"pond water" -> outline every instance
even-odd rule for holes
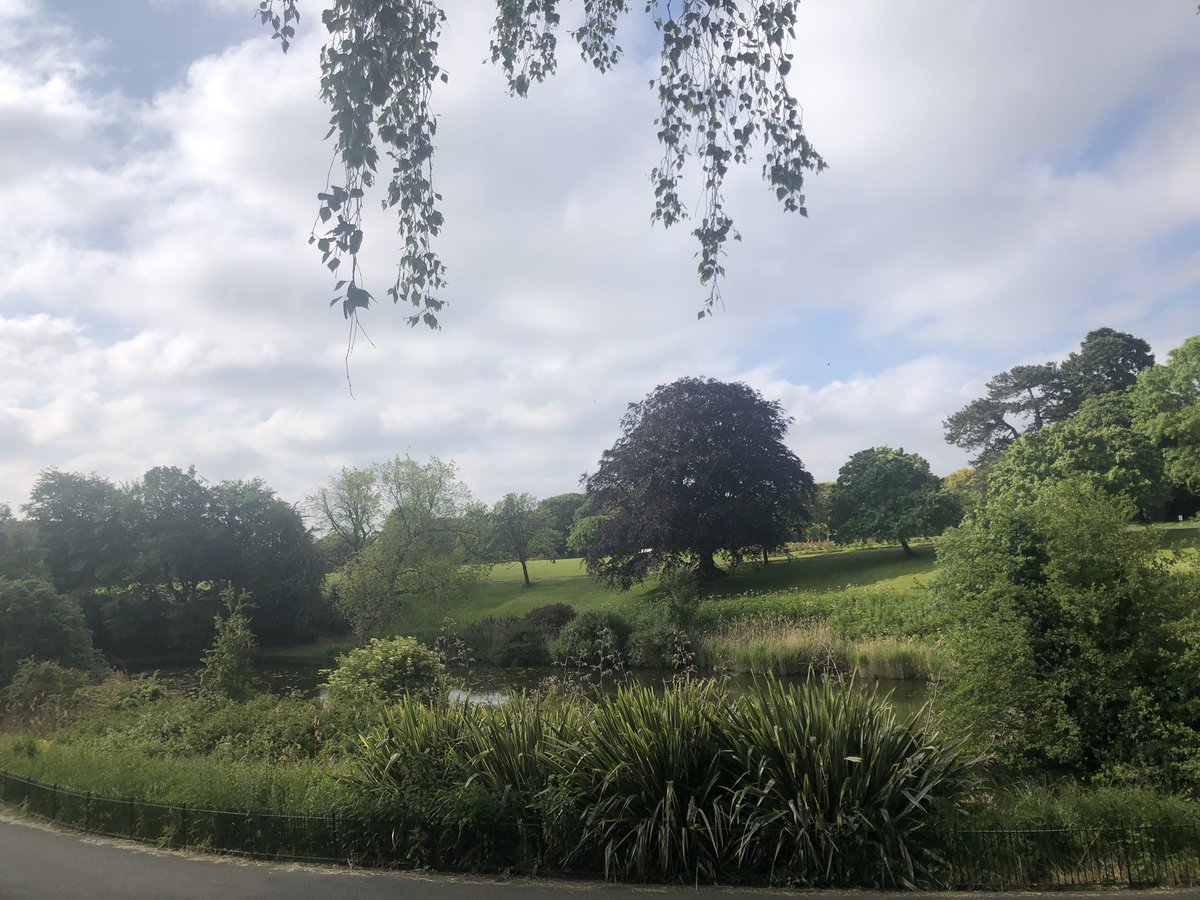
[[[535,689],[547,678],[564,678],[563,669],[549,668],[476,668],[471,671],[468,686],[452,692],[452,698],[477,703],[502,703],[511,693]],[[930,687],[923,682],[891,680],[855,681],[854,689],[867,690],[877,689],[881,695],[886,695],[899,714],[907,714],[917,711],[929,699]],[[609,683],[614,693],[619,684],[633,684],[660,689],[672,683],[671,675],[665,672],[650,670],[634,670],[623,674],[620,681],[614,678]],[[729,687],[735,692],[746,689],[753,684],[754,678],[748,675],[731,675],[726,677]],[[779,679],[787,683],[804,684],[805,678],[801,676],[787,676]]]
[[[452,699],[476,703],[493,704],[502,702],[512,693],[534,690],[547,678],[564,678],[564,670],[560,668],[499,668],[477,667],[471,670],[464,686],[451,692]],[[257,690],[282,696],[296,692],[307,697],[318,696],[323,679],[322,670],[331,666],[332,662],[304,663],[306,662],[258,662],[255,667],[255,686]],[[915,713],[931,696],[931,688],[923,682],[890,680],[861,680],[855,682],[855,689],[877,689],[881,695],[887,695],[899,714]],[[199,669],[177,667],[158,669],[160,679],[174,689],[193,695],[199,688]],[[660,688],[671,683],[670,674],[659,671],[636,670],[622,675],[622,682]],[[754,679],[747,675],[733,675],[728,678],[729,686],[736,691],[751,685]],[[790,683],[804,683],[804,677],[797,676],[780,679]],[[613,679],[607,683],[615,692],[618,682]]]

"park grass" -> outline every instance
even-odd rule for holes
[[[767,566],[749,562],[703,588],[706,599],[783,591],[821,592],[853,586],[873,586],[904,590],[926,583],[934,571],[933,547],[921,547],[910,557],[897,548],[873,549],[851,549],[772,560]],[[521,616],[537,607],[562,602],[581,612],[596,610],[628,611],[659,590],[655,578],[626,592],[618,592],[587,576],[579,559],[566,559],[555,562],[540,560],[529,562],[532,585],[524,586],[517,563],[493,566],[489,576],[473,587],[466,598],[449,609],[414,615],[414,622],[427,627],[448,615],[463,625],[489,617]]]
[[[935,570],[932,544],[914,546],[914,555],[906,555],[897,547],[850,548],[825,545],[791,548],[790,555],[773,557],[767,566],[751,561],[704,587],[704,609],[722,600],[723,611],[713,617],[715,622],[738,616],[782,615],[793,619],[821,615],[831,604],[813,605],[813,598],[836,593],[835,605],[845,605],[841,592],[858,587],[868,587],[907,596],[926,585]],[[464,627],[488,618],[519,618],[538,607],[562,603],[579,612],[604,611],[633,614],[644,599],[653,599],[660,589],[656,578],[621,593],[586,575],[582,559],[533,560],[528,563],[532,584],[524,586],[519,563],[496,564],[459,602],[440,608],[414,606],[405,617],[402,630],[429,640],[438,633],[447,618]],[[332,637],[310,644],[281,648],[264,648],[258,652],[259,659],[281,662],[318,662],[330,660],[353,645],[346,637]],[[875,607],[891,606],[892,593],[880,593],[867,601]],[[336,583],[337,573],[330,573],[326,583]],[[803,595],[800,601],[787,600],[792,595]],[[882,634],[894,634],[896,630],[884,628]],[[864,604],[851,602],[856,611]]]
[[[52,739],[6,734],[0,736],[0,770],[77,791],[89,791],[107,797],[216,808],[278,810],[298,814],[323,814],[344,790],[331,764],[311,759],[285,763],[263,760],[235,760],[214,756],[161,756],[137,750],[98,749]]]

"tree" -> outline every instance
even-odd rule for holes
[[[536,556],[551,555],[557,535],[548,525],[548,516],[539,505],[536,498],[527,493],[509,493],[494,505],[491,513],[492,525],[492,536],[491,545],[497,556],[506,560],[515,560],[521,564],[525,587],[531,585],[526,561]]]
[[[330,108],[330,136],[337,136],[333,153],[342,175],[317,196],[323,232],[310,237],[337,278],[333,303],[340,301],[345,317],[354,318],[374,300],[364,287],[357,257],[364,240],[362,201],[374,185],[379,162],[376,140],[384,145],[393,170],[382,204],[398,212],[401,249],[396,277],[388,296],[416,307],[408,321],[437,328],[446,269],[432,245],[444,225],[432,174],[436,120],[430,102],[436,85],[449,79],[438,63],[439,36],[446,16],[435,0],[335,0],[321,17],[330,38],[321,51],[321,95]],[[682,197],[687,169],[699,167],[702,185],[693,235],[699,244],[698,275],[709,292],[699,316],[708,315],[719,300],[726,242],[739,237],[724,206],[723,184],[731,164],[746,164],[756,144],[762,143],[762,176],[784,209],[805,215],[804,174],[826,167],[804,133],[801,108],[787,86],[796,18],[797,0],[707,0],[676,5],[667,0],[649,0],[643,8],[661,37],[661,65],[651,82],[662,108],[655,125],[664,156],[651,173],[655,199],[652,220],[669,227],[690,216]],[[555,72],[560,13],[558,0],[498,0],[489,56],[502,68],[510,93],[519,96]],[[583,58],[603,73],[615,66],[623,54],[616,40],[618,22],[630,7],[624,0],[577,3],[581,22],[571,33]],[[260,18],[287,52],[299,19],[298,0],[260,0]]]
[[[1161,504],[1166,498],[1162,456],[1150,439],[1132,429],[1132,403],[1126,394],[1108,393],[1086,399],[1078,413],[1069,420],[1022,436],[993,465],[987,476],[988,493],[999,502],[1027,502],[1046,481],[1069,479],[1085,480],[1111,495],[1124,495],[1144,515]]]
[[[950,726],[972,734],[973,742],[1010,765],[1065,768],[1077,774],[1193,783],[1200,760],[1200,690],[1194,674],[1200,655],[1200,633],[1194,600],[1200,587],[1194,572],[1171,571],[1158,554],[1158,539],[1153,532],[1131,532],[1128,527],[1133,508],[1125,498],[1109,496],[1088,480],[1046,482],[1027,503],[992,502],[960,528],[948,531],[939,544],[937,574],[932,585],[934,601],[956,615],[951,637],[955,660],[946,710]]]
[[[45,549],[45,561],[55,588],[60,591],[71,591],[119,583],[130,577],[136,552],[136,502],[125,492],[107,480],[96,475],[84,475],[48,469],[40,473],[32,489],[30,499],[23,509],[36,524]]]
[[[1079,352],[1072,352],[1060,368],[1065,390],[1065,404],[1072,413],[1078,411],[1086,399],[1116,392],[1124,392],[1136,383],[1139,373],[1153,365],[1155,360],[1147,342],[1130,334],[1104,327],[1088,333]]]
[[[565,558],[569,552],[568,541],[570,533],[575,521],[576,514],[583,506],[586,501],[586,495],[580,492],[571,492],[545,498],[539,501],[538,507],[546,517],[546,527],[554,532],[555,536],[551,553],[552,558]]]
[[[321,591],[323,567],[312,537],[295,507],[278,498],[265,482],[258,478],[247,481],[225,481],[211,489],[213,516],[220,529],[220,546],[215,555],[217,564],[210,577],[224,582],[238,595],[247,593],[253,597],[253,608],[245,610],[258,637],[269,644],[315,636],[317,618],[321,615]]]
[[[831,524],[841,541],[860,541],[880,538],[897,541],[907,555],[913,554],[906,540],[915,535],[939,533],[946,527],[957,523],[962,515],[962,507],[955,497],[942,489],[940,479],[933,475],[927,461],[917,454],[882,446],[856,452],[841,468],[831,494]]]
[[[47,574],[43,560],[44,550],[41,544],[36,523],[30,520],[19,520],[11,516],[5,517],[0,514],[0,577],[6,577],[12,580],[17,580],[27,577],[41,577]]]
[[[464,516],[471,501],[471,492],[467,485],[458,479],[456,463],[432,456],[422,465],[406,455],[376,466],[374,472],[388,514],[410,539],[433,530],[454,530],[453,522]]]
[[[964,467],[950,473],[942,479],[942,488],[956,497],[965,514],[973,512],[986,499],[986,479],[983,472],[977,469],[969,467]]]
[[[138,509],[137,562],[135,568],[139,581],[165,586],[180,601],[187,602],[199,595],[201,583],[217,576],[221,565],[220,524],[215,515],[212,492],[191,466],[185,471],[175,467],[160,466],[147,470],[140,482],[131,487],[130,494]]]
[[[337,603],[359,639],[377,636],[393,636],[403,629],[406,616],[419,604],[436,621],[482,577],[482,568],[470,563],[467,549],[459,538],[459,532],[452,528],[409,531],[394,511],[388,518],[379,536],[342,569],[337,585]]]
[[[382,507],[376,472],[372,469],[359,469],[344,467],[326,485],[307,497],[305,503],[309,512],[317,521],[317,530],[338,535],[354,553],[361,551],[377,533],[382,519]]]
[[[600,516],[586,559],[588,572],[625,590],[657,569],[695,562],[704,578],[720,574],[714,556],[721,552],[737,565],[748,548],[780,547],[805,517],[814,482],[802,463],[782,441],[790,421],[777,401],[766,401],[748,385],[697,378],[684,378],[656,388],[644,401],[630,405],[621,423],[623,436],[603,454],[597,471],[586,479],[586,493]]]
[[[245,595],[236,596],[231,589],[223,595],[227,613],[224,617],[216,616],[214,620],[214,636],[212,644],[204,653],[200,674],[200,695],[209,699],[245,701],[253,694],[253,653],[257,643],[245,611]]]
[[[9,683],[23,659],[58,662],[66,667],[92,671],[100,667],[103,661],[93,648],[90,633],[76,600],[58,593],[48,582],[32,578],[13,581],[0,577],[0,687]]]
[[[992,378],[987,384],[987,395],[972,402],[946,419],[943,423],[947,442],[978,453],[973,462],[976,466],[989,462],[1027,430],[1035,430],[1061,417],[1062,382],[1055,362],[1045,364],[1017,366]]]
[[[1037,365],[1020,365],[994,376],[987,384],[987,395],[973,401],[943,421],[946,442],[977,453],[972,463],[977,466],[987,466],[1022,434],[1066,419],[1078,411],[1087,398],[1127,389],[1141,370],[1154,362],[1147,343],[1139,338],[1107,327],[1088,332],[1079,352],[1074,352],[1060,365],[1054,362]]]
[[[1200,336],[1192,336],[1169,354],[1167,364],[1152,367],[1142,372],[1132,392],[1134,428],[1145,435],[1161,449],[1166,477],[1174,484],[1194,494],[1200,494]]]

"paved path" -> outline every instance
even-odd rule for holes
[[[5,900],[142,900],[243,900],[339,900],[383,898],[390,900],[575,900],[589,896],[607,900],[686,900],[776,900],[783,897],[798,897],[804,900],[848,900],[855,897],[947,900],[955,896],[974,899],[1046,896],[1061,900],[1087,897],[1128,899],[1190,896],[1172,892],[1114,892],[1034,894],[886,894],[874,893],[668,888],[518,879],[496,880],[386,872],[366,872],[324,867],[269,864],[196,854],[160,851],[141,846],[65,832],[0,813],[0,899]]]

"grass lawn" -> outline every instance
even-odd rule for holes
[[[705,588],[706,597],[720,597],[746,593],[788,590],[821,592],[850,586],[875,585],[905,589],[927,581],[934,569],[933,547],[917,547],[914,557],[906,557],[899,548],[846,550],[772,561],[765,567],[758,563],[747,564]],[[524,587],[519,563],[497,565],[461,604],[446,612],[462,625],[488,617],[521,616],[533,608],[553,603],[566,603],[580,612],[596,609],[624,609],[658,589],[654,579],[621,594],[586,576],[580,559],[550,561],[539,560],[528,563],[533,585]],[[425,626],[436,624],[432,620],[419,622]]]
[[[641,599],[657,591],[656,578],[625,592],[614,591],[587,576],[580,559],[561,559],[556,561],[538,560],[528,562],[532,585],[524,586],[519,563],[496,564],[463,601],[447,609],[415,609],[409,614],[407,632],[423,635],[437,630],[446,616],[463,626],[489,617],[520,617],[536,607],[557,603],[569,604],[579,612],[607,609],[620,611],[632,609]],[[926,582],[935,570],[933,545],[914,546],[914,556],[907,556],[898,548],[842,549],[775,558],[765,567],[759,562],[748,563],[706,587],[704,596],[709,599],[745,594],[787,591],[824,592],[855,586],[878,586],[904,590]],[[348,637],[288,648],[263,648],[258,654],[261,659],[302,661],[326,659],[346,650],[351,643]]]

